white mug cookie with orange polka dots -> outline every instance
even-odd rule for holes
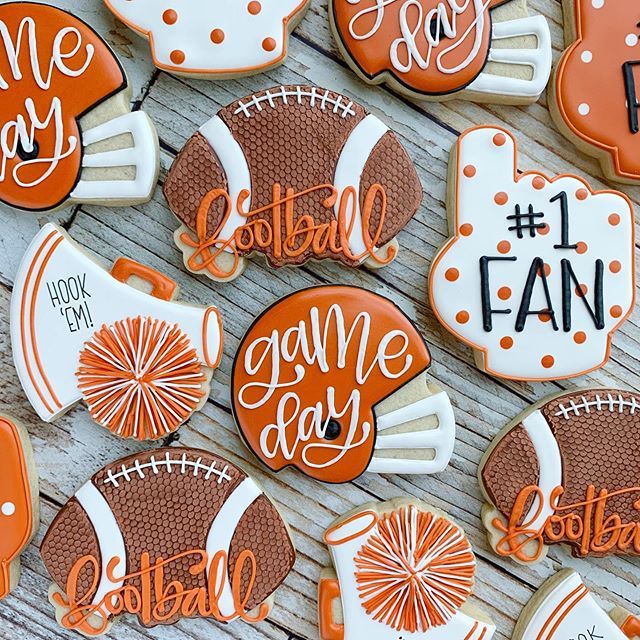
[[[235,0],[231,2],[176,2],[173,7],[170,0],[104,0],[107,6],[115,16],[136,32],[149,40],[155,67],[172,73],[191,77],[226,78],[238,77],[263,72],[282,63],[286,57],[289,36],[301,20],[309,4],[309,0]]]
[[[624,194],[614,191],[593,191],[585,181],[571,174],[549,178],[538,172],[518,173],[516,140],[507,130],[482,125],[461,134],[451,154],[448,206],[452,236],[436,257],[431,270],[430,291],[432,307],[440,322],[451,332],[474,349],[478,366],[494,376],[511,379],[537,381],[576,377],[602,367],[608,361],[612,336],[632,311],[635,300],[634,224],[632,204]]]

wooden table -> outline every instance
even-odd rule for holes
[[[219,285],[187,273],[171,236],[177,224],[158,189],[152,202],[136,208],[77,207],[48,217],[1,210],[0,277],[1,411],[22,420],[32,436],[40,473],[42,513],[41,531],[24,555],[21,585],[0,604],[0,637],[13,640],[79,637],[58,628],[46,596],[49,581],[37,549],[54,514],[89,476],[107,463],[144,446],[119,440],[94,425],[81,405],[52,425],[39,421],[21,390],[11,359],[8,313],[14,273],[24,250],[40,226],[49,219],[62,224],[75,239],[109,263],[122,254],[152,266],[179,282],[185,301],[216,304],[224,316],[226,335],[225,357],[215,374],[212,395],[205,408],[168,441],[216,450],[251,473],[280,506],[293,531],[299,556],[294,570],[278,593],[271,618],[253,628],[239,621],[227,626],[201,620],[184,621],[172,628],[144,629],[131,617],[122,618],[106,637],[131,640],[205,638],[255,640],[317,639],[316,592],[320,569],[329,564],[321,533],[335,517],[367,501],[406,495],[419,497],[444,510],[465,528],[479,558],[474,601],[488,611],[498,626],[497,639],[508,639],[521,609],[541,582],[563,566],[577,569],[607,608],[616,603],[640,613],[640,562],[616,557],[589,561],[573,559],[565,549],[554,548],[542,564],[527,568],[497,557],[488,548],[479,517],[481,501],[476,479],[477,464],[495,433],[527,405],[551,393],[581,385],[627,386],[640,390],[638,312],[615,335],[611,361],[604,370],[568,383],[527,384],[499,381],[476,370],[470,350],[458,342],[436,322],[427,299],[427,278],[433,254],[446,238],[445,202],[447,154],[458,133],[475,124],[498,123],[516,132],[520,144],[522,169],[543,168],[548,174],[571,171],[587,178],[595,188],[607,186],[595,161],[582,155],[555,130],[544,98],[530,108],[483,106],[457,101],[444,104],[417,104],[360,82],[339,57],[329,30],[326,0],[316,0],[292,39],[290,56],[285,65],[265,75],[219,83],[179,79],[153,69],[146,43],[116,21],[98,0],[56,0],[92,24],[117,51],[134,84],[135,107],[143,107],[155,121],[161,138],[162,180],[175,155],[192,133],[224,105],[249,93],[278,84],[307,83],[323,86],[352,96],[393,127],[416,163],[425,191],[420,211],[400,235],[401,253],[392,265],[379,271],[351,270],[326,262],[297,269],[270,270],[260,257],[253,259],[244,275],[233,284]],[[276,476],[267,472],[240,442],[230,413],[228,384],[233,356],[245,329],[262,309],[288,293],[317,283],[353,283],[392,298],[417,323],[432,347],[432,377],[450,394],[457,415],[458,436],[454,457],[445,473],[429,477],[367,475],[345,486],[323,486],[290,469]],[[563,45],[560,0],[530,0],[530,11],[546,15],[551,27],[556,60]],[[638,204],[640,188],[623,188]]]

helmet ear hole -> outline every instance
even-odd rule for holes
[[[24,162],[36,159],[38,157],[40,149],[38,144],[36,140],[32,140],[31,151],[26,151],[23,145],[22,140],[18,140],[17,153],[20,159]]]
[[[341,424],[337,420],[332,418],[327,422],[324,434],[324,439],[328,441],[333,441],[337,439],[340,435],[342,430]]]

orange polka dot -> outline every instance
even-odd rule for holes
[[[466,237],[470,236],[473,232],[473,227],[470,223],[466,223],[460,226],[460,234]]]
[[[468,165],[464,167],[463,172],[466,177],[471,178],[475,176],[477,172],[477,170],[475,166],[471,165]]]
[[[545,311],[538,313],[538,317],[541,322],[550,322],[551,318],[551,316],[547,309]]]
[[[610,309],[610,313],[613,318],[618,318],[622,316],[623,312],[622,308],[618,305],[615,305]]]
[[[270,52],[276,49],[276,41],[272,38],[267,38],[262,41],[262,46],[264,50]]]
[[[262,8],[262,6],[260,2],[256,1],[251,1],[253,2],[249,2],[248,7],[247,6],[248,12],[252,15],[257,15],[261,12]]]
[[[554,357],[550,355],[546,355],[541,359],[541,363],[544,368],[549,369],[553,367],[555,363],[555,361]]]
[[[574,334],[573,338],[575,343],[578,344],[583,344],[587,341],[587,337],[586,333],[582,331],[579,331]]]
[[[499,147],[503,146],[506,142],[506,136],[502,133],[498,133],[493,137],[493,141],[494,145]]]
[[[620,215],[616,213],[613,213],[608,217],[608,221],[611,226],[618,226],[621,220]]]
[[[582,254],[586,253],[588,249],[588,245],[584,242],[578,242],[576,248],[576,250],[578,254]]]
[[[445,278],[450,282],[454,282],[458,279],[460,274],[458,269],[453,267],[448,269],[447,269],[445,273]]]
[[[505,240],[498,243],[497,248],[498,252],[502,254],[508,254],[511,249],[511,243]]]
[[[622,268],[621,262],[617,260],[613,260],[609,265],[609,269],[612,273],[616,274],[620,272]]]
[[[548,263],[544,263],[543,269],[544,273],[544,275],[548,278],[550,275],[552,270],[550,265]],[[538,272],[539,277],[541,274],[540,269]]]
[[[507,193],[503,192],[500,192],[495,195],[494,199],[495,203],[501,206],[505,205],[508,201],[509,199]]]
[[[221,29],[218,28],[211,31],[210,36],[211,41],[215,44],[220,44],[224,41],[225,37],[225,32]]]
[[[502,300],[507,300],[511,297],[512,293],[511,289],[510,288],[505,286],[506,287],[501,287],[498,291],[498,297]]]
[[[538,176],[533,179],[532,185],[536,190],[540,190],[544,188],[546,183],[544,178],[540,177],[542,176]]]
[[[172,25],[176,23],[178,18],[178,15],[176,11],[172,9],[167,9],[163,14],[162,18],[164,22],[168,25]]]
[[[581,200],[586,200],[588,196],[588,191],[585,189],[578,189],[575,194],[577,199],[583,201]]]
[[[513,338],[509,336],[504,336],[500,341],[500,345],[503,349],[507,350],[513,347],[514,342]]]
[[[470,317],[469,313],[468,312],[463,310],[463,311],[458,312],[456,315],[456,321],[460,324],[465,324],[469,321]]]
[[[539,234],[545,236],[550,232],[550,226],[546,223],[545,223],[537,230]]]
[[[577,296],[583,297],[587,295],[588,291],[588,287],[584,284],[580,284],[580,285],[576,287],[575,291]]]
[[[170,54],[170,58],[173,63],[177,65],[180,65],[184,63],[186,57],[183,51],[179,50],[173,50]]]

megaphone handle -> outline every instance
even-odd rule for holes
[[[621,627],[622,632],[629,638],[632,639],[640,636],[640,618],[630,615],[626,620]]]
[[[152,287],[151,295],[162,300],[171,300],[176,291],[177,285],[174,281],[157,271],[128,258],[120,257],[114,264],[111,270],[111,275],[117,280],[126,284],[133,275],[149,283]]]
[[[338,580],[334,578],[321,578],[319,586],[319,597],[318,601],[319,615],[319,628],[321,640],[344,640],[344,625],[336,623],[333,618],[333,600],[340,598],[340,588]]]

